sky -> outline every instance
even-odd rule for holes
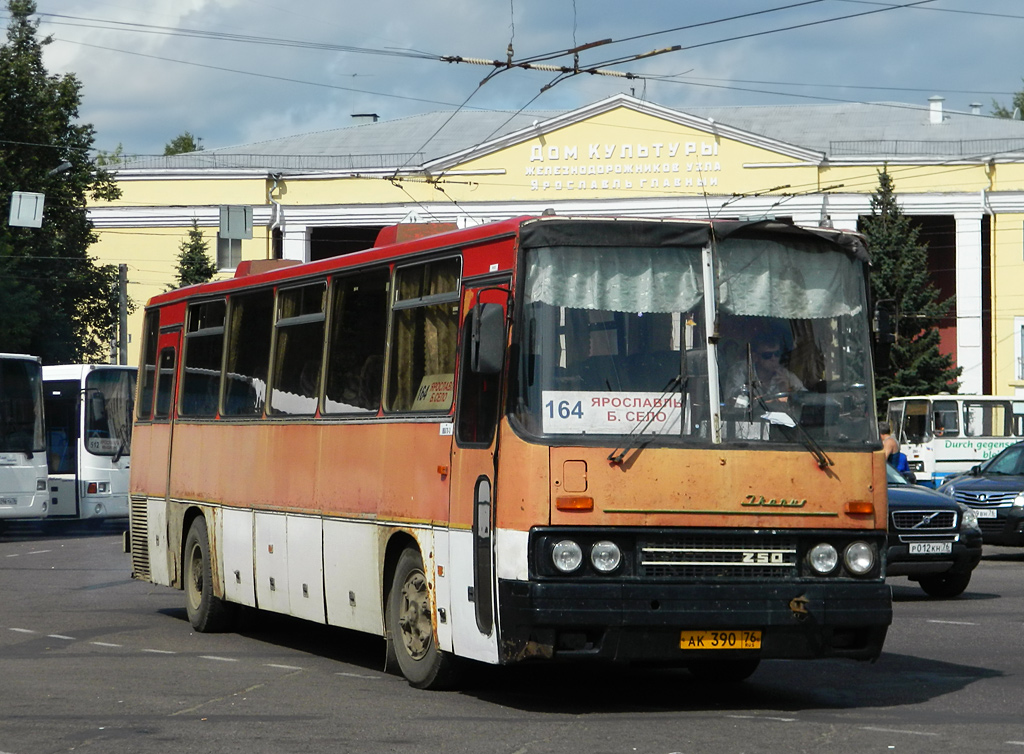
[[[572,109],[623,92],[678,110],[707,105],[820,104],[839,102],[907,102],[927,106],[929,96],[945,96],[944,108],[965,111],[976,101],[989,114],[995,101],[1008,105],[1024,84],[1024,2],[1017,0],[458,0],[36,0],[40,36],[51,35],[43,60],[50,74],[74,74],[82,84],[81,121],[95,126],[97,150],[161,155],[166,144],[187,130],[208,150],[354,125],[353,114],[375,113],[383,120],[460,107],[502,111]],[[446,61],[445,57],[508,61],[510,45],[513,61],[573,67],[573,48],[579,48],[579,66],[638,76],[579,75]],[[10,19],[4,3],[0,23]]]

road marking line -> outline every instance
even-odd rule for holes
[[[16,632],[28,634],[34,634],[38,632],[28,629],[20,628],[9,628],[9,630]]]
[[[953,625],[974,626],[981,625],[974,622],[956,621],[944,620],[932,619],[925,621],[929,623],[940,624]]]
[[[164,654],[171,655],[178,653],[175,651],[145,648],[140,651],[147,653]]]
[[[231,658],[225,657],[204,655],[199,657],[202,659],[206,659],[215,661],[226,662],[238,662],[237,658]]]
[[[54,634],[50,634],[46,637],[57,639],[71,641],[76,641],[75,637],[68,636],[64,635]]]
[[[26,554],[32,555],[35,554],[43,554],[51,552],[52,551],[48,549],[46,550],[31,551]]]
[[[98,646],[116,648],[122,647],[124,645],[113,643],[104,642],[96,641],[92,641],[91,644]]]
[[[736,719],[768,720],[782,722],[796,722],[797,718],[790,718],[767,716],[745,715],[726,715],[726,717]]]
[[[301,667],[282,664],[269,663],[264,666],[280,669],[291,670],[302,670],[305,669]]]
[[[1013,745],[1024,746],[1024,741],[1009,741],[1005,742],[1008,745]]]
[[[867,726],[865,726],[860,729],[877,732],[896,733],[904,734],[935,737],[941,735],[933,732],[925,732],[899,729],[895,729]]]

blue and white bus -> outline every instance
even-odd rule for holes
[[[130,465],[131,427],[136,378],[135,367],[108,365],[55,365],[43,367],[46,420],[47,458],[49,470],[49,503],[48,518],[81,519],[127,518]]]
[[[1006,396],[958,395],[939,394],[891,398],[888,404],[888,422],[918,482],[936,488],[946,476],[963,472],[991,457],[1007,446],[1024,439],[1024,399]]]

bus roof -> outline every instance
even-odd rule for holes
[[[576,243],[592,245],[611,245],[636,240],[630,231],[643,226],[664,244],[677,243],[705,245],[712,236],[721,239],[743,230],[753,229],[805,238],[812,236],[832,244],[862,261],[868,261],[867,251],[859,234],[839,230],[806,228],[774,220],[701,220],[674,218],[647,218],[596,216],[581,217],[547,214],[525,216],[459,229],[444,223],[433,224],[442,232],[414,231],[402,234],[400,226],[388,226],[381,230],[373,247],[352,253],[306,263],[287,263],[282,265],[242,264],[233,278],[184,287],[152,297],[146,306],[158,306],[188,299],[198,295],[215,295],[237,289],[326,274],[340,270],[413,257],[422,253],[444,251],[484,241],[515,237],[528,227],[533,237],[563,241],[573,235]],[[555,233],[557,227],[571,229],[571,233]],[[609,235],[609,224],[618,231]],[[589,226],[594,232],[580,232]]]

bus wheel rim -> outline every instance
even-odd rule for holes
[[[414,570],[406,579],[401,588],[401,602],[399,622],[403,644],[409,657],[415,660],[422,660],[428,653],[431,647],[433,631],[430,616],[430,609],[426,586],[426,581],[422,572]]]

